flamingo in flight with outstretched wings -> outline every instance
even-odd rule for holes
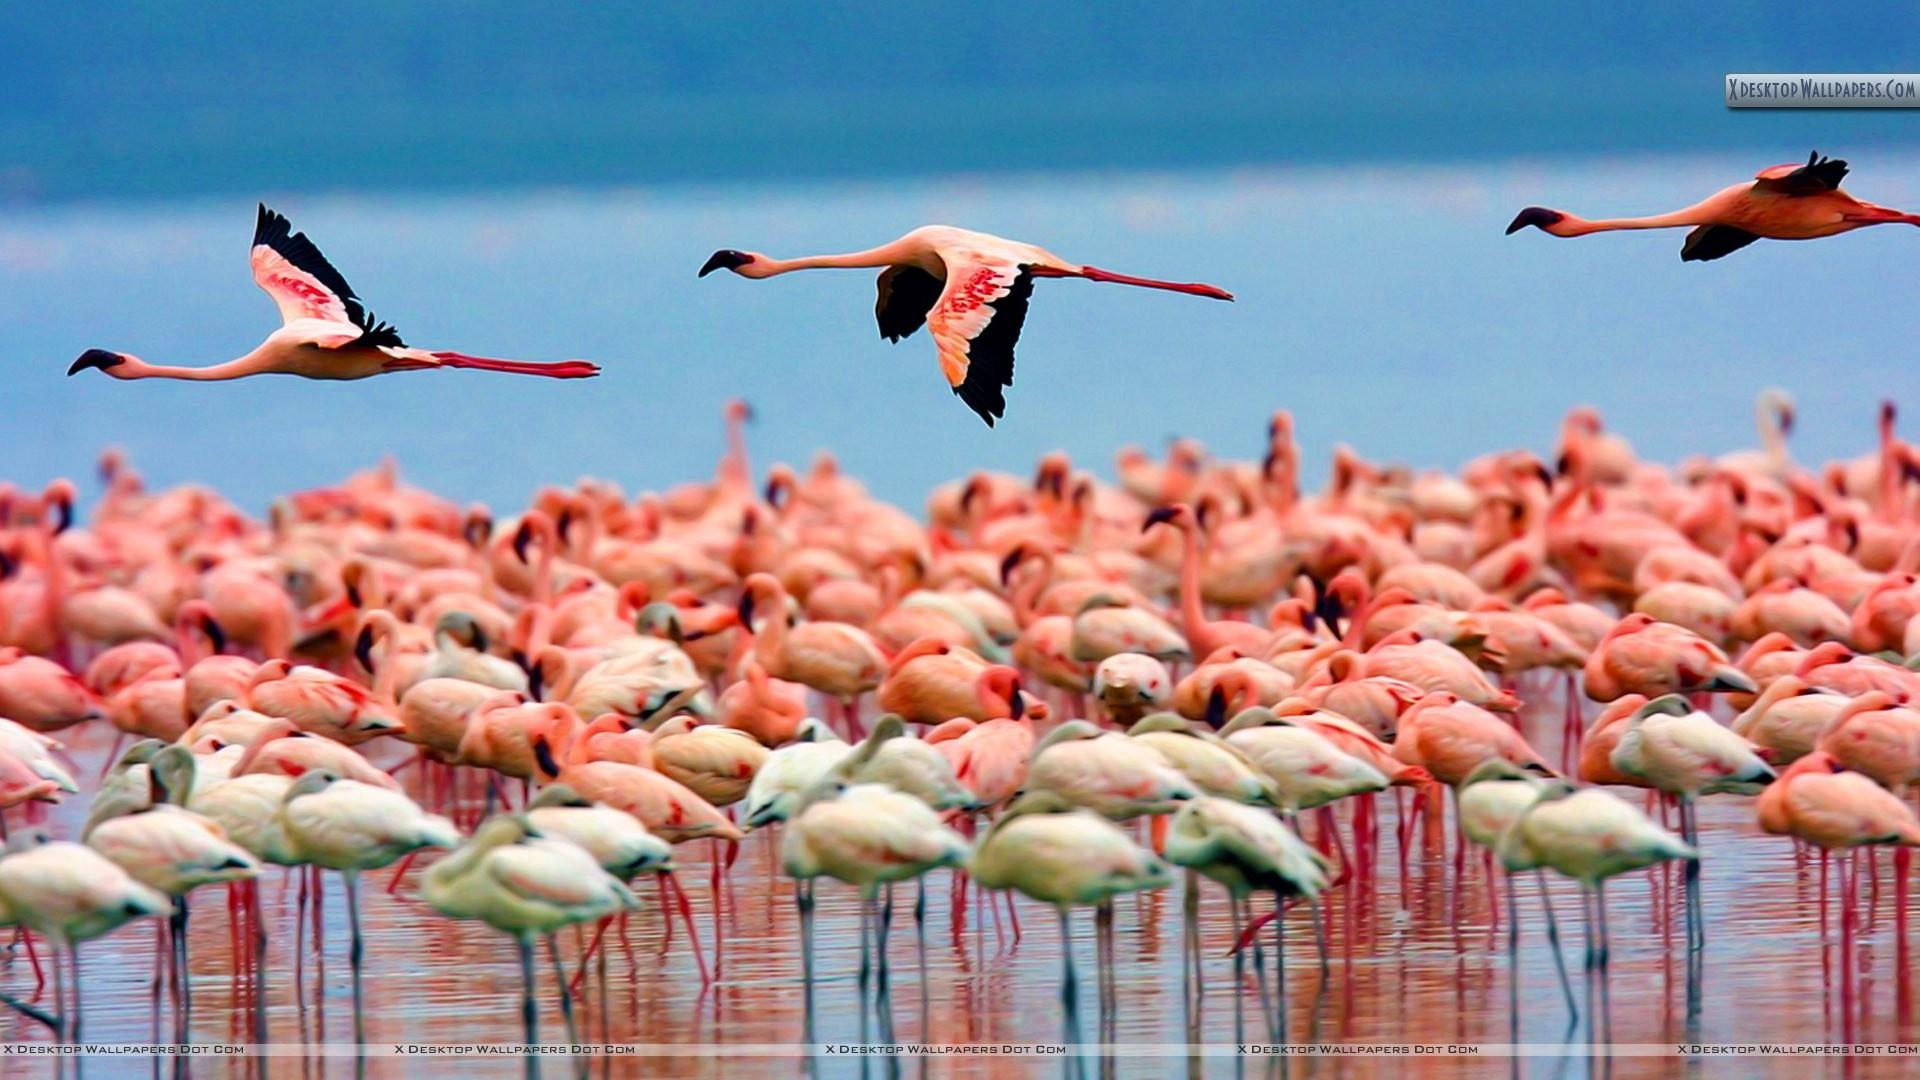
[[[935,340],[942,371],[956,394],[991,427],[1005,413],[1003,387],[1012,385],[1015,346],[1023,323],[1035,277],[1072,277],[1166,290],[1231,301],[1232,294],[1211,285],[1162,281],[1119,274],[1067,261],[1037,246],[955,227],[934,225],[921,227],[888,244],[861,252],[781,260],[758,253],[725,249],[715,252],[699,270],[699,277],[721,268],[754,280],[812,268],[880,268],[876,314],[881,335],[894,343],[914,333],[924,323]]]
[[[290,374],[314,379],[353,380],[390,372],[442,368],[460,368],[560,378],[583,378],[599,374],[598,364],[577,360],[546,363],[497,359],[408,347],[393,326],[378,320],[305,234],[293,232],[287,218],[261,204],[250,259],[255,282],[272,297],[283,318],[283,325],[252,351],[237,359],[205,367],[180,367],[151,364],[130,354],[100,349],[88,349],[69,367],[68,376],[94,367],[117,379],[163,378],[202,381],[230,380],[260,374]]]
[[[1682,261],[1717,260],[1760,239],[1800,240],[1822,238],[1870,225],[1900,223],[1920,225],[1920,216],[1860,201],[1838,187],[1849,170],[1846,161],[1821,157],[1815,152],[1805,164],[1788,163],[1761,170],[1753,182],[1732,185],[1691,206],[1665,214],[1646,217],[1590,220],[1544,207],[1525,207],[1505,230],[1509,235],[1529,225],[1563,238],[1605,231],[1693,226],[1681,248]]]

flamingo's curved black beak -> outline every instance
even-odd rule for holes
[[[561,770],[544,735],[536,736],[532,743],[537,765],[546,776],[557,778],[560,774]]]
[[[214,655],[219,655],[224,653],[227,646],[227,638],[222,627],[211,614],[202,617],[201,626],[203,632],[208,639]],[[368,666],[369,671],[373,670]]]
[[[67,372],[69,377],[89,368],[95,368],[104,371],[125,363],[125,356],[107,350],[95,348],[86,351],[71,364]]]
[[[375,671],[375,664],[372,655],[372,648],[375,640],[372,625],[362,628],[356,637],[353,652],[356,660],[363,669],[371,673]]]
[[[1161,506],[1151,510],[1144,520],[1142,527],[1143,533],[1156,525],[1171,522],[1177,515],[1176,508],[1169,506]]]
[[[751,256],[733,249],[722,249],[713,253],[698,272],[698,277],[704,277],[718,269],[735,270],[753,260]]]
[[[1504,231],[1509,235],[1527,226],[1533,226],[1544,230],[1564,219],[1565,215],[1559,211],[1536,206],[1524,208],[1514,219]]]
[[[1008,585],[1013,571],[1026,556],[1025,546],[1017,546],[1002,560],[999,570],[1000,581],[1003,587]]]

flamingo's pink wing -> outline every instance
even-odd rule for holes
[[[1004,414],[1005,404],[1002,388],[1012,384],[1015,346],[1024,320],[1033,279],[1022,264],[985,257],[949,260],[946,286],[926,321],[937,346],[942,370],[953,390],[990,426]]]
[[[394,327],[376,320],[341,274],[303,233],[293,232],[288,218],[260,204],[249,262],[257,284],[272,297],[286,324],[303,318],[341,324],[342,334],[316,336],[310,343],[330,348],[358,342],[372,346],[401,347],[403,343]]]

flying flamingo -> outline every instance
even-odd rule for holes
[[[563,378],[591,377],[600,373],[598,365],[578,360],[549,363],[503,360],[407,347],[394,327],[377,319],[306,235],[293,232],[287,218],[261,204],[250,259],[255,282],[272,297],[283,318],[283,326],[248,354],[230,361],[200,368],[154,365],[130,354],[95,348],[87,350],[69,366],[68,376],[94,367],[117,379],[161,378],[200,381],[228,380],[263,374],[290,374],[312,379],[331,380],[359,379],[389,372],[441,368],[458,368]]]
[[[1118,274],[1070,262],[1030,244],[948,226],[923,226],[888,244],[861,252],[780,260],[758,253],[724,249],[715,252],[698,271],[701,278],[720,268],[754,280],[811,268],[881,268],[876,315],[881,335],[894,342],[911,335],[925,322],[934,338],[943,373],[956,394],[991,427],[1005,412],[1002,387],[1012,385],[1014,353],[1035,278],[1071,277],[1166,290],[1231,301],[1233,295],[1211,285],[1170,282]]]
[[[1732,185],[1698,203],[1673,212],[1648,217],[1590,220],[1543,207],[1525,207],[1505,230],[1509,234],[1531,225],[1558,237],[1580,236],[1602,231],[1692,226],[1680,251],[1682,261],[1706,261],[1721,258],[1761,238],[1792,240],[1823,238],[1870,225],[1893,223],[1920,224],[1920,216],[1860,201],[1838,187],[1849,170],[1845,161],[1821,157],[1815,152],[1804,165],[1791,163],[1773,166],[1759,172],[1753,182]]]

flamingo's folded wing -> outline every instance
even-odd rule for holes
[[[510,892],[521,899],[567,908],[590,905],[604,896],[604,888],[594,877],[584,872],[586,866],[570,867],[540,848],[507,847],[498,849],[486,865],[496,880]]]
[[[327,348],[352,343],[398,347],[404,344],[394,328],[375,319],[344,278],[304,234],[293,232],[288,218],[260,204],[250,262],[255,281],[273,299],[286,324],[299,320],[319,320],[358,327],[359,334],[338,341],[315,339],[314,343]]]
[[[1681,254],[1682,261],[1709,261],[1723,257],[1760,239],[1758,235],[1731,226],[1719,225],[1701,225],[1690,231],[1685,240]]]
[[[1774,166],[1757,173],[1755,187],[1782,195],[1801,196],[1829,192],[1837,189],[1848,171],[1848,164],[1843,160],[1820,157],[1817,153],[1811,154],[1805,164],[1792,163]]]
[[[1015,263],[982,260],[964,263],[949,262],[946,286],[926,321],[937,345],[942,371],[957,394],[990,426],[1005,413],[1003,387],[1012,385],[1015,346],[1024,320],[1032,288],[1032,277],[1026,266]]]

